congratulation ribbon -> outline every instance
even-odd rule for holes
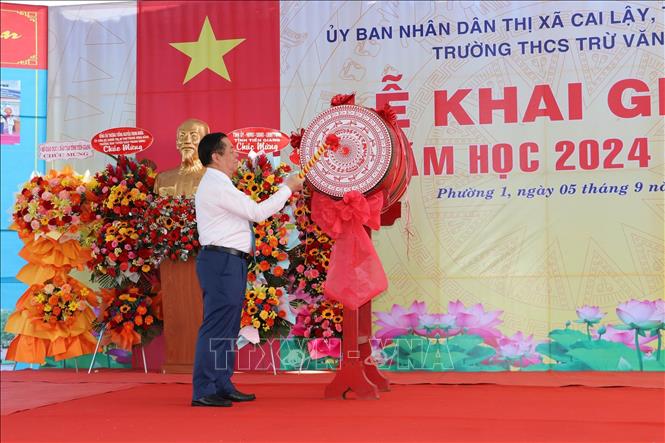
[[[387,280],[383,267],[364,226],[376,230],[380,229],[380,213],[383,203],[383,194],[378,192],[367,198],[358,191],[350,191],[345,194],[342,200],[336,201],[316,192],[312,195],[312,220],[332,238],[336,240],[332,249],[324,294],[328,298],[341,302],[345,307],[356,309],[387,289]]]

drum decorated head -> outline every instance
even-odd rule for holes
[[[314,164],[307,174],[308,181],[320,192],[334,198],[341,198],[347,192],[354,190],[367,194],[379,189],[390,170],[393,160],[393,135],[384,120],[373,110],[358,105],[338,105],[318,114],[306,129],[301,141],[300,150],[300,158],[301,166],[306,165],[330,133],[335,134],[339,139],[339,146],[336,151],[328,150],[322,158]]]

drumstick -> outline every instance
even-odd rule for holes
[[[329,133],[324,142],[319,146],[314,154],[303,168],[298,175],[300,179],[303,179],[306,175],[325,152],[329,148],[335,152],[339,147],[339,138],[333,133]]]

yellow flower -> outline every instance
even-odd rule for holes
[[[146,264],[144,264],[141,269],[142,271],[146,273],[150,271],[151,268],[150,265]]]
[[[44,306],[44,310],[45,312],[49,312],[53,309],[52,308],[50,304],[45,304]]]
[[[329,319],[333,318],[334,314],[333,310],[327,309],[322,312],[322,317],[325,319]]]
[[[261,300],[265,300],[266,296],[266,295],[265,291],[259,291],[257,295],[257,298]]]
[[[270,175],[264,178],[265,181],[272,185],[273,184],[275,179],[274,175]]]
[[[249,300],[253,300],[255,299],[257,294],[256,293],[254,290],[248,290],[246,294],[246,298]]]
[[[248,172],[243,175],[243,180],[248,181],[250,181],[254,179],[254,174],[252,172]]]
[[[130,309],[130,307],[128,305],[124,304],[120,307],[120,312],[125,313],[127,313]]]
[[[259,314],[259,316],[262,320],[266,320],[268,317],[268,312],[264,310]]]
[[[113,235],[111,235],[107,234],[105,238],[105,242],[110,242],[114,240],[115,240],[115,236]]]
[[[252,321],[252,325],[256,328],[258,329],[259,328],[261,324],[260,321],[255,319],[255,320]]]

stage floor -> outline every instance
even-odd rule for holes
[[[191,391],[190,376],[107,370],[90,374],[65,370],[2,372],[1,436],[3,442],[195,442],[214,441],[237,442],[401,442],[412,441],[447,442],[665,442],[665,373],[385,373],[391,381],[391,392],[382,393],[379,401],[327,400],[322,399],[324,386],[332,379],[332,374],[250,373],[235,374],[234,381],[240,390],[257,393],[257,401],[226,408],[193,408],[189,406]]]

